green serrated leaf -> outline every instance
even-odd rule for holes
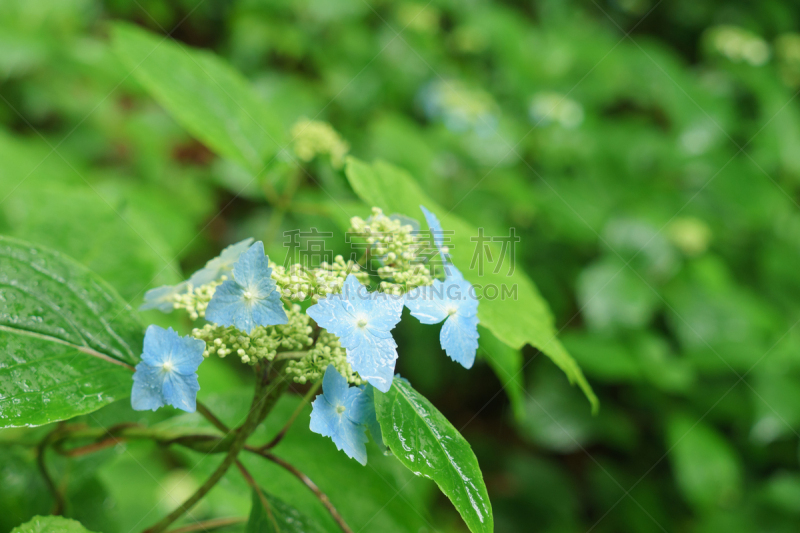
[[[480,275],[474,270],[466,268],[471,264],[475,245],[471,238],[478,235],[478,229],[452,214],[431,200],[409,174],[385,162],[377,161],[371,165],[350,157],[347,163],[346,172],[349,182],[358,196],[367,203],[381,208],[388,214],[399,213],[421,219],[419,206],[423,205],[437,215],[445,230],[452,231],[450,242],[452,261],[476,288],[494,286],[501,294],[504,286],[511,297],[483,298],[479,306],[478,315],[482,325],[488,328],[499,339],[513,348],[520,349],[527,343],[539,349],[555,362],[567,375],[571,383],[577,383],[591,402],[593,409],[597,410],[598,400],[577,363],[567,352],[557,338],[552,316],[544,300],[533,283],[518,266],[508,276],[505,268],[497,274],[489,267]],[[502,257],[501,248],[495,244],[489,243],[493,257]]]
[[[10,533],[92,533],[79,523],[79,522],[59,516],[36,516],[28,522],[13,529]]]
[[[389,393],[374,392],[377,417],[381,427],[384,441],[401,463],[416,474],[432,479],[452,502],[472,532],[493,532],[493,517],[491,505],[478,462],[469,444],[444,416],[426,399],[401,378],[395,378]]]
[[[260,99],[249,83],[240,73],[214,54],[189,48],[166,37],[158,36],[128,24],[118,24],[113,27],[112,40],[114,50],[142,86],[190,133],[220,155],[234,161],[252,173],[259,173],[283,143],[284,133],[281,126],[268,110],[266,102]]]
[[[108,403],[127,396],[131,387],[131,375],[142,348],[143,328],[126,304],[110,286],[80,264],[56,252],[15,239],[0,236],[0,427],[35,426],[66,419],[93,411]]]
[[[254,490],[252,496],[252,508],[244,533],[325,533],[324,528],[292,506],[272,495],[262,491],[262,495],[269,506],[267,510],[258,493]]]

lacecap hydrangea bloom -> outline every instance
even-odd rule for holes
[[[436,280],[430,285],[416,288],[405,295],[405,305],[414,317],[424,324],[435,324],[444,321],[440,334],[440,343],[446,354],[466,368],[472,368],[477,351],[479,335],[477,329],[479,321],[477,317],[478,300],[474,288],[449,261],[448,249],[443,245],[443,231],[437,217],[424,207],[420,205],[433,237],[434,243],[439,250],[445,265],[446,277],[444,281]]]
[[[194,412],[196,408],[196,395],[200,388],[196,371],[203,360],[204,342],[191,337],[181,337],[171,328],[166,330],[156,325],[151,325],[146,330],[142,360],[136,367],[133,378],[134,384],[132,390],[131,403],[133,410],[155,410],[167,404],[188,412]]]
[[[271,277],[272,270],[269,266],[269,259],[265,256],[263,243],[258,241],[239,257],[233,268],[233,279],[228,279],[218,286],[205,312],[206,319],[219,325],[233,326],[250,334],[256,326],[266,326],[286,324],[288,320],[282,304],[280,294],[276,289],[276,283]]]
[[[397,354],[397,346],[390,332],[400,320],[404,302],[400,297],[377,292],[370,293],[367,288],[360,283],[354,275],[349,275],[346,279],[341,293],[329,295],[321,299],[307,310],[307,314],[313,318],[319,326],[338,336],[341,344],[346,350],[347,361],[360,376],[382,392],[387,392],[391,386]]]
[[[366,444],[368,440],[366,432],[369,427],[376,442],[380,442],[380,434],[374,433],[377,422],[375,415],[373,398],[366,386],[350,387],[346,379],[338,373],[331,364],[326,370],[323,380],[323,393],[317,396],[312,405],[310,429],[314,432],[331,438],[339,450],[343,451],[350,457],[365,465],[367,461]]]

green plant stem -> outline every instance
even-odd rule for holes
[[[271,505],[264,495],[261,489],[255,481],[253,477],[240,461],[236,460],[236,465],[245,480],[248,484],[256,493],[262,505],[267,513],[269,519],[272,523],[275,531],[279,533],[280,528],[272,512]]]
[[[314,396],[321,386],[321,380],[315,383],[304,396],[284,426],[274,438],[266,444],[259,448],[261,450],[268,450],[278,445],[288,431],[293,423],[302,411],[306,404],[310,402],[311,398]]]
[[[280,376],[275,383],[270,383],[269,376],[269,367],[256,367],[257,378],[256,389],[249,413],[244,423],[233,432],[224,437],[220,444],[224,446],[226,442],[230,440],[230,444],[226,455],[222,462],[207,480],[180,506],[160,521],[144,532],[146,533],[160,533],[166,530],[172,523],[189,510],[213,488],[235,462],[239,453],[245,445],[247,439],[268,414],[288,385],[287,376]],[[279,375],[282,364],[276,370]]]
[[[230,429],[200,401],[196,401],[197,412],[199,413],[216,427],[216,428],[225,433],[229,433]]]
[[[344,533],[354,533],[352,531],[332,503],[326,494],[306,475],[295,467],[284,460],[268,452],[253,447],[245,446],[245,450],[258,455],[274,463],[288,471],[297,478],[313,492],[317,498],[325,507]]]
[[[65,504],[63,493],[58,488],[50,475],[45,462],[45,456],[47,448],[55,439],[60,429],[56,429],[45,437],[37,447],[37,464],[41,474],[49,490],[52,494],[54,498],[54,505],[51,514],[55,515],[59,515],[63,512]]]
[[[208,531],[208,530],[247,522],[247,517],[232,517],[230,518],[220,518],[203,521],[171,530],[167,533],[187,533],[195,531]]]

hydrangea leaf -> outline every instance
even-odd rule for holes
[[[250,515],[245,528],[245,533],[325,533],[326,529],[313,519],[282,500],[262,490],[261,495],[253,489],[252,494],[252,505]],[[266,510],[262,496],[270,509]]]
[[[260,172],[284,142],[285,133],[274,115],[268,111],[268,103],[261,99],[243,75],[213,54],[192,49],[165,36],[156,35],[131,25],[118,24],[113,27],[112,44],[116,53],[138,81],[186,130],[221,156],[228,158],[254,174]]]
[[[419,206],[423,205],[439,219],[443,227],[454,232],[450,240],[449,255],[454,265],[461,268],[464,277],[476,286],[506,288],[507,296],[480,300],[478,314],[481,324],[488,328],[500,341],[518,350],[528,343],[539,349],[564,371],[571,382],[579,385],[595,409],[598,405],[596,397],[580,368],[557,338],[553,318],[546,303],[533,283],[518,265],[509,273],[510,263],[505,263],[501,271],[494,274],[494,265],[490,265],[480,276],[476,271],[465,269],[471,264],[475,245],[469,238],[478,235],[478,229],[449,212],[431,200],[411,176],[402,170],[380,160],[370,165],[350,156],[347,163],[346,172],[349,182],[358,196],[367,203],[382,208],[385,212],[410,214],[419,212]],[[488,243],[493,257],[502,257],[500,246],[494,243]]]
[[[0,427],[41,425],[91,412],[130,394],[131,372],[142,351],[143,329],[127,304],[101,279],[78,263],[56,252],[18,240],[0,237],[0,376]]]
[[[13,529],[10,533],[91,533],[80,522],[60,516],[35,516],[29,521]]]
[[[443,493],[449,498],[473,533],[487,533],[493,531],[493,515],[488,495],[478,462],[469,444],[444,416],[425,398],[412,388],[406,380],[395,378],[394,383],[388,393],[375,392],[375,405],[377,417],[381,427],[384,441],[401,463],[415,473],[435,481]]]

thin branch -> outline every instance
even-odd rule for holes
[[[306,487],[310,489],[325,507],[344,533],[353,533],[342,517],[333,505],[327,495],[307,476],[299,470],[284,460],[269,453],[253,447],[245,446],[245,450],[261,456],[273,462],[288,471],[300,480]]]
[[[263,507],[266,511],[269,518],[273,525],[276,532],[280,532],[280,528],[272,512],[270,503],[269,502],[264,495],[261,489],[249,472],[239,460],[237,460],[236,465],[242,475],[248,484],[256,493]]]
[[[219,518],[202,521],[171,530],[167,533],[187,533],[195,531],[206,531],[210,529],[218,528],[247,522],[248,518],[246,517],[231,517],[229,518]]]
[[[199,400],[196,403],[197,412],[207,419],[213,425],[218,429],[227,434],[231,430]]]
[[[305,406],[311,399],[320,387],[321,385],[321,381],[319,381],[314,384],[304,396],[284,426],[274,438],[266,444],[259,448],[261,450],[268,450],[273,448],[279,444]]]
[[[234,463],[239,453],[245,445],[247,439],[268,414],[288,385],[285,376],[281,376],[278,381],[270,385],[269,375],[269,368],[257,366],[256,371],[257,378],[256,388],[250,410],[244,423],[216,444],[226,444],[230,442],[226,456],[209,478],[186,500],[176,509],[157,523],[145,531],[145,533],[162,533],[171,524],[190,509],[216,485]]]

